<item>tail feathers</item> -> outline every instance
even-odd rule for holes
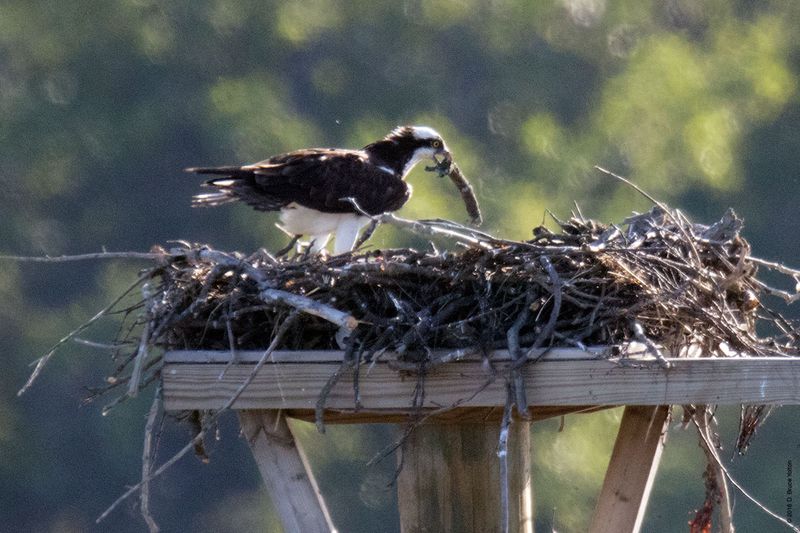
[[[228,190],[236,188],[240,186],[244,185],[244,180],[238,179],[234,177],[227,176],[223,178],[213,178],[202,183],[202,187],[214,187],[221,190]]]
[[[190,173],[203,174],[223,175],[232,176],[243,176],[252,174],[252,170],[244,170],[240,167],[236,166],[231,166],[227,167],[196,167],[186,168],[185,171]]]
[[[218,191],[220,192],[204,193],[193,196],[192,201],[192,207],[213,207],[233,202],[238,199],[227,191]]]
[[[244,171],[239,167],[192,167],[184,170],[191,173],[218,175],[223,176],[210,179],[202,183],[202,187],[211,187],[217,189],[215,192],[196,194],[192,199],[192,207],[210,207],[222,205],[236,201],[238,189],[244,182],[244,177],[253,172]]]

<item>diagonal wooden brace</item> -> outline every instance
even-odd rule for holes
[[[670,406],[626,406],[600,495],[597,502],[589,531],[593,533],[638,533],[641,528],[650,493],[665,442]]]
[[[285,533],[330,533],[336,531],[309,465],[306,455],[294,437],[285,417],[280,410],[259,410],[239,410],[239,416],[242,432],[247,439],[269,494],[279,514]]]

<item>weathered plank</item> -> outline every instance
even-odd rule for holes
[[[648,500],[666,438],[667,425],[669,406],[627,406],[624,412],[615,444],[590,527],[590,533],[638,533],[641,528]]]
[[[335,530],[329,514],[304,452],[294,437],[285,417],[280,411],[266,410],[242,410],[239,414],[242,431],[249,443],[254,457],[271,498],[281,520],[285,533],[329,533]]]
[[[311,363],[342,362],[344,352],[340,350],[306,350],[298,351],[276,350],[269,357],[269,363],[294,362]],[[164,359],[166,363],[228,363],[231,359],[231,352],[224,350],[173,350],[165,353]],[[596,346],[583,350],[575,348],[567,348],[537,349],[530,354],[529,358],[538,358],[543,355],[546,360],[584,360],[608,354],[608,347],[602,346]],[[240,363],[254,363],[260,360],[264,352],[255,350],[235,351],[235,360]],[[459,353],[458,360],[480,360],[482,355],[480,351],[464,350]],[[492,360],[497,361],[508,361],[512,358],[507,350],[497,350],[492,353]],[[633,344],[629,351],[634,355],[646,352],[646,348]],[[434,351],[432,356],[441,356],[457,353],[454,351]],[[383,356],[384,361],[394,359],[397,355],[387,351]]]
[[[403,461],[398,480],[398,502],[402,533],[425,533],[430,532],[455,533],[499,533],[503,531],[502,511],[499,488],[501,483],[500,466],[497,451],[500,423],[494,424],[424,424],[416,428],[398,454],[398,459]],[[530,421],[513,422],[510,428],[508,455],[509,489],[509,532],[514,533],[533,533],[533,497],[531,471]]]
[[[800,404],[800,358],[748,358],[724,358],[670,359],[671,368],[665,369],[653,363],[637,366],[621,365],[611,360],[543,360],[522,368],[529,405],[635,405],[771,403],[776,404]],[[324,385],[339,366],[334,362],[290,362],[267,363],[232,407],[236,409],[313,409]],[[162,373],[165,408],[171,410],[220,408],[250,373],[253,365],[239,364],[230,366],[222,377],[224,364],[167,363]],[[457,405],[467,407],[504,405],[506,392],[502,378],[488,384],[486,372],[479,361],[457,361],[428,370],[425,383],[425,408],[439,408]],[[414,376],[404,376],[380,361],[371,368],[362,367],[359,381],[362,410],[409,408],[418,381]],[[326,407],[339,410],[354,410],[352,378],[344,375],[328,396]],[[295,361],[302,360],[303,352],[295,352]],[[496,368],[502,373],[504,363],[497,363]]]
[[[426,417],[426,422],[441,424],[473,424],[500,423],[503,415],[503,407],[497,406],[488,407],[471,407],[450,409],[444,411],[440,410],[428,409],[421,412],[410,412],[408,408],[402,409],[389,409],[362,411],[325,409],[324,418],[326,424],[368,424],[372,423],[393,424],[406,424],[415,420],[421,415]],[[535,422],[572,414],[585,414],[616,407],[617,406],[536,406],[529,409],[528,420]],[[290,409],[285,411],[287,417],[315,423],[315,411],[308,409]],[[514,409],[514,420],[521,420]]]

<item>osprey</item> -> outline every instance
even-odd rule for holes
[[[281,226],[288,233],[309,238],[312,251],[317,252],[325,247],[333,232],[334,236],[334,255],[352,250],[361,229],[370,222],[370,216],[397,210],[410,199],[412,189],[404,180],[413,167],[423,159],[431,158],[438,169],[451,162],[452,158],[441,136],[432,128],[421,126],[403,126],[395,129],[382,139],[357,150],[326,148],[303,149],[275,156],[252,165],[205,168],[188,168],[190,173],[221,175],[204,182],[203,186],[214,188],[214,192],[196,195],[193,199],[193,206],[216,206],[235,201],[241,201],[260,211],[280,211]]]

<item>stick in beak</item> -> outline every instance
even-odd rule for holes
[[[482,223],[482,216],[477,198],[471,185],[462,173],[459,167],[452,160],[449,164],[449,170],[448,175],[451,180],[459,190],[467,212],[471,219],[470,221],[473,225],[478,226]]]
[[[464,202],[467,212],[471,219],[471,223],[476,226],[482,224],[482,217],[477,199],[472,187],[454,161],[449,151],[443,150],[441,153],[442,157],[441,161],[436,158],[436,155],[433,156],[434,166],[426,166],[425,171],[435,171],[440,178],[447,175],[458,189]]]

